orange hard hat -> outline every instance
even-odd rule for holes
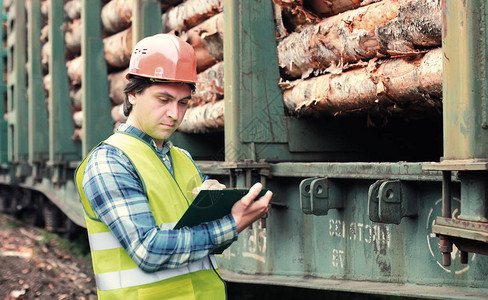
[[[157,79],[165,81],[171,81],[197,83],[196,60],[196,56],[193,47],[178,37],[171,34],[158,34],[144,38],[139,41],[136,45],[132,53],[129,66],[129,70],[126,76],[127,80],[130,74],[136,75],[152,79]]]

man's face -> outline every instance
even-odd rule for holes
[[[188,84],[182,83],[163,83],[159,84],[155,84],[147,88],[140,94],[129,94],[129,100],[132,105],[132,110],[128,118],[127,123],[139,129],[152,137],[158,146],[161,147],[164,140],[168,139],[179,126],[182,121],[188,106],[188,102],[191,98],[191,90]]]

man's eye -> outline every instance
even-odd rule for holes
[[[190,100],[183,100],[179,101],[180,105],[186,105],[184,106],[188,105],[189,101]]]

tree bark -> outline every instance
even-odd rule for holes
[[[70,97],[73,111],[81,111],[82,109],[82,91],[81,87],[77,87],[79,88],[71,88],[70,93]]]
[[[49,3],[48,1],[41,1],[41,26],[43,26],[47,25],[48,21],[48,17]]]
[[[73,121],[75,125],[75,127],[80,128],[84,127],[83,126],[83,112],[81,111],[77,111],[73,113]]]
[[[123,110],[123,104],[120,105],[114,106],[113,105],[111,112],[112,120],[113,118],[114,122],[122,122],[122,123],[127,121],[127,117],[124,115]]]
[[[67,24],[67,30],[65,33],[65,47],[68,57],[73,57],[81,55],[81,44],[82,26],[81,19],[74,19],[73,21]]]
[[[222,0],[188,0],[170,9],[162,15],[163,30],[166,32],[173,31],[183,31],[193,27],[199,24],[210,17],[222,12]]]
[[[128,68],[124,70],[119,72],[117,72],[108,74],[109,88],[109,96],[114,104],[117,105],[122,104],[125,100],[125,95],[123,91],[126,85],[127,81],[125,77],[128,71]]]
[[[303,7],[303,0],[293,1],[295,0],[272,0],[275,4],[275,20],[277,28],[277,34],[279,38],[281,38],[289,33],[296,31],[300,31],[302,27],[313,24],[319,21],[318,15],[308,10]]]
[[[101,11],[101,15],[102,27],[104,31],[109,34],[115,33],[130,27],[131,23],[132,11],[132,0],[113,0],[104,5]]]
[[[383,1],[337,15],[326,19],[316,24],[307,27],[302,31],[291,34],[280,42],[278,46],[279,61],[284,75],[289,78],[308,77],[313,71],[319,74],[324,72],[340,73],[345,66],[356,63],[361,60],[367,60],[377,56],[394,55],[415,55],[423,51],[427,47],[435,47],[440,45],[442,24],[440,0],[383,0]]]
[[[161,0],[161,4],[164,5],[171,6],[175,6],[181,3],[182,2],[184,1],[182,0]]]
[[[207,66],[197,60],[197,66],[199,73],[217,62],[223,60],[223,28],[224,26],[223,13],[219,13],[198,25],[190,29],[180,36],[185,39],[194,47],[198,57],[198,50],[201,49],[200,51],[206,56],[208,56],[213,63]]]
[[[214,102],[223,98],[224,92],[224,62],[220,62],[203,72],[198,75],[198,81],[201,81],[203,83],[197,83],[195,92],[192,98],[192,106],[197,105],[201,105],[208,102]]]
[[[41,53],[41,61],[43,74],[47,74],[49,71],[49,60],[51,53],[50,47],[50,43],[51,42],[47,41],[46,42],[43,46],[42,44]]]
[[[198,44],[191,45],[194,47],[197,63],[197,71],[198,73],[203,71],[207,69],[216,63],[216,61],[209,53],[206,49],[201,42]]]
[[[333,1],[327,0],[303,0],[303,4],[308,7],[315,13],[322,17],[327,17],[341,13],[348,10],[352,10],[371,3],[382,1],[383,0],[331,0]]]
[[[322,18],[329,17],[349,10],[356,9],[362,6],[381,1],[383,0],[272,0],[279,8],[276,19],[279,32],[283,30],[289,33],[296,31],[300,31],[304,26],[316,23]],[[281,32],[279,36],[283,36]]]
[[[113,106],[111,110],[111,116],[114,122],[118,123],[127,121],[127,117],[123,114],[123,105],[116,105],[118,106]],[[83,124],[84,120],[82,111],[75,111],[73,114],[73,121],[76,127],[79,128],[83,128]]]
[[[123,68],[128,67],[132,50],[132,26],[127,29],[110,36],[103,39],[105,52],[105,58],[109,66],[116,68]]]
[[[218,131],[222,131],[224,127],[224,100],[221,100],[214,103],[208,103],[204,105],[200,106],[192,107],[188,109],[183,120],[178,129],[179,131],[187,133],[205,133]]]
[[[407,58],[386,59],[382,61],[372,60],[362,68],[347,71],[339,75],[329,74],[305,80],[298,80],[284,92],[284,103],[289,111],[300,115],[318,112],[323,112],[331,114],[339,114],[345,112],[383,110],[417,110],[440,109],[442,94],[442,48],[437,48],[426,53]]]
[[[42,27],[41,32],[40,41],[41,39],[41,44],[44,45],[48,40],[48,35],[49,27],[50,26],[46,25]]]
[[[79,19],[81,15],[81,1],[79,0],[72,0],[67,2],[66,2],[64,6],[64,12],[67,17],[72,20],[77,19]]]
[[[51,77],[49,73],[45,75],[44,74],[43,81],[43,85],[45,90],[46,98],[47,103],[49,100],[49,94],[51,83]]]
[[[74,141],[82,141],[82,135],[83,129],[81,128],[75,128],[74,131],[73,136],[70,138]]]
[[[78,56],[78,57],[66,62],[67,72],[67,74],[70,80],[71,86],[76,86],[81,84],[82,76],[82,56]]]

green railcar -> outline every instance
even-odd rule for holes
[[[213,63],[223,63],[223,86],[215,88],[224,96],[205,100],[206,104],[223,103],[214,126],[177,132],[172,138],[174,143],[191,152],[202,172],[232,187],[245,188],[258,180],[274,192],[269,215],[243,232],[237,241],[218,258],[223,278],[230,282],[312,290],[315,296],[335,292],[437,299],[488,299],[488,209],[487,186],[488,164],[487,19],[488,7],[483,0],[367,1],[362,8],[352,0],[334,1],[321,12],[309,13],[308,7],[313,1],[158,1],[154,0],[122,1],[78,1],[80,13],[77,17],[69,16],[67,5],[77,1],[0,0],[5,31],[1,32],[4,42],[0,69],[5,70],[5,80],[0,85],[2,117],[0,121],[0,197],[3,210],[16,214],[30,209],[33,222],[43,222],[51,230],[65,230],[74,224],[84,227],[83,211],[73,183],[73,174],[81,159],[97,144],[112,133],[115,121],[110,118],[118,105],[111,94],[112,74],[123,72],[124,67],[108,63],[109,38],[125,30],[124,41],[131,45],[143,37],[160,32],[170,32],[190,36],[203,21],[180,13],[179,25],[171,26],[172,11],[185,12],[185,6],[210,7],[206,18],[220,14],[223,33],[208,34],[203,44],[221,39],[223,57],[212,54]],[[130,11],[129,23],[117,32],[110,32],[103,23],[103,7],[116,4]],[[82,23],[78,51],[68,50],[67,27]],[[430,32],[405,32],[401,35],[392,34],[388,26],[416,28],[419,19],[429,23]],[[304,16],[308,19],[299,26],[284,26],[293,33],[279,31],[278,20],[294,20]],[[297,77],[292,67],[300,60],[283,54],[286,47],[305,62],[304,72]],[[66,62],[73,66],[75,57],[81,62],[78,68],[81,84],[71,77]],[[402,51],[393,50],[394,38],[412,37]],[[355,41],[372,49],[357,48],[350,55],[348,45]],[[325,63],[327,50],[343,60]],[[339,3],[344,4],[340,13],[323,13]],[[411,9],[422,5],[437,8],[432,12]],[[73,120],[74,110],[83,118],[82,127]],[[74,95],[78,90],[82,96],[77,110]],[[365,107],[353,107],[349,100],[363,103]],[[413,43],[415,33],[422,35],[421,42]],[[380,40],[379,36],[391,34],[392,40]],[[367,78],[372,84],[369,88],[359,78]],[[302,44],[290,42],[292,34]],[[414,11],[420,19],[407,17]],[[340,92],[351,97],[339,98]],[[386,14],[390,9],[399,15]],[[342,46],[342,53],[333,52]]]

